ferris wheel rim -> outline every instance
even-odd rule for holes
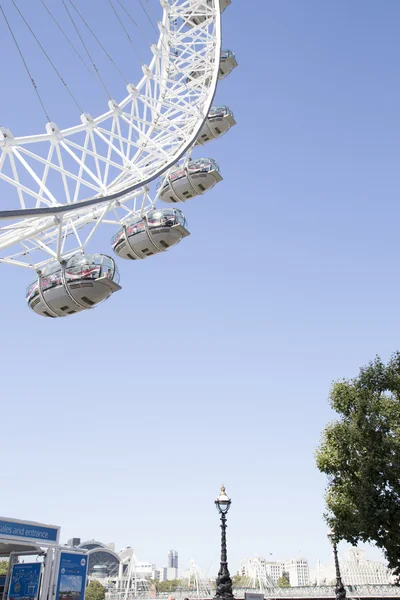
[[[215,38],[214,59],[215,65],[212,76],[208,86],[207,100],[204,104],[201,117],[185,144],[163,165],[149,176],[126,187],[106,195],[97,196],[68,204],[56,205],[45,207],[12,209],[0,211],[0,220],[25,219],[62,216],[66,214],[84,211],[95,206],[101,206],[129,196],[134,192],[149,185],[153,181],[168,171],[193,147],[204,124],[214,99],[217,87],[219,58],[222,46],[221,23],[221,16],[219,8],[219,0],[212,0],[215,19]],[[166,27],[170,3],[166,0],[161,2],[163,9],[163,18],[160,28],[160,36],[155,46],[160,49],[165,45],[165,39],[168,40],[169,32]],[[10,146],[45,141],[51,141],[55,133],[45,133],[43,134],[13,138]],[[62,136],[86,131],[87,127],[83,124],[58,131]],[[114,111],[110,110],[93,119],[93,123],[97,124],[113,116]],[[148,78],[145,74],[141,79],[136,89],[140,90],[146,82]],[[117,106],[122,107],[130,100],[131,96],[129,95]],[[154,54],[148,69],[154,66],[157,58]],[[8,143],[3,138],[0,142],[0,149]],[[168,64],[171,65],[171,52],[168,53],[169,60]]]
[[[92,198],[68,205],[30,209],[20,209],[0,211],[0,220],[14,219],[20,217],[56,216],[65,214],[94,206],[100,206],[105,203],[117,200],[137,190],[146,186],[162,175],[172,167],[190,150],[197,138],[207,118],[208,111],[215,97],[217,84],[216,83],[210,96],[208,110],[191,138],[187,144],[178,155],[168,162],[168,164],[160,169],[153,175],[148,178],[121,190],[105,196]]]

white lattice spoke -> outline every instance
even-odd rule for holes
[[[9,184],[10,194],[0,202],[0,218],[13,220],[9,223],[4,222],[0,228],[0,250],[3,254],[9,248],[10,255],[2,257],[2,261],[40,269],[47,262],[83,249],[91,241],[101,224],[120,224],[139,212],[150,210],[155,205],[144,186],[166,171],[193,146],[209,110],[217,82],[220,50],[220,25],[219,0],[213,0],[211,7],[206,0],[161,0],[163,15],[158,43],[152,46],[153,58],[148,67],[143,66],[143,77],[137,86],[128,85],[128,95],[119,103],[110,100],[108,112],[96,118],[84,114],[80,125],[60,132],[54,123],[48,123],[46,134],[16,138],[6,129],[0,128],[0,179]],[[200,25],[188,24],[189,15],[208,15]]]

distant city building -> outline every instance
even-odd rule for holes
[[[138,577],[147,577],[151,579],[156,579],[155,575],[156,569],[156,565],[149,562],[136,562],[133,567],[134,574],[135,572]]]
[[[243,576],[254,580],[258,580],[270,582],[275,585],[285,572],[289,578],[290,584],[292,587],[306,586],[310,584],[309,567],[307,559],[303,558],[299,558],[283,561],[268,561],[263,557],[251,557],[243,560],[240,566],[239,573]]]
[[[265,573],[270,578],[272,583],[276,584],[277,580],[283,575],[283,562],[268,561],[263,557],[251,557],[243,560],[240,566],[239,572],[243,577],[247,577],[251,579],[256,580]]]
[[[168,567],[167,570],[167,580],[170,581],[177,579],[178,579],[178,569],[174,567]]]
[[[178,552],[174,550],[169,550],[168,555],[168,561],[167,566],[168,564],[168,568],[174,568],[178,569]]]
[[[266,562],[266,573],[275,584],[283,575],[284,571],[284,567],[283,563],[268,561],[270,562]]]
[[[164,579],[170,581],[178,578],[178,552],[174,550],[168,550],[168,560],[166,570],[166,575],[165,573],[166,579]],[[164,572],[163,575],[164,577]]]
[[[284,571],[288,574],[289,578],[290,585],[294,587],[310,586],[310,580],[308,560],[304,558],[296,558],[284,562]]]
[[[108,573],[107,566],[103,565],[95,565],[92,570],[91,577],[94,579],[105,579],[108,577]]]
[[[384,563],[377,561],[372,561],[365,558],[365,552],[357,548],[351,548],[345,554],[344,558],[340,558],[340,566],[342,578],[344,583],[350,585],[375,584],[389,584],[393,582],[393,576],[391,571]],[[319,585],[327,585],[335,583],[335,567],[333,562],[321,566],[318,560],[317,568],[313,570],[311,579],[314,584]]]
[[[118,590],[125,585],[128,579],[131,581],[157,580],[159,577],[159,571],[153,563],[149,562],[138,562],[135,555],[132,547],[126,547],[118,553],[115,552],[115,547],[114,543],[106,544],[95,540],[91,540],[81,543],[80,538],[71,538],[66,545],[73,547],[80,548],[88,550],[88,574],[90,578],[107,580],[111,584],[113,582]]]
[[[79,538],[72,538],[69,542],[74,542],[74,547],[80,548],[88,550],[88,575],[91,576],[100,572],[99,566],[103,574],[106,569],[106,577],[112,577],[118,575],[120,562],[120,558],[118,554],[107,545],[95,540],[90,540],[76,545],[76,541],[80,541]],[[112,549],[115,546],[111,545]]]
[[[159,570],[159,581],[162,582],[167,581],[167,567],[161,567]]]

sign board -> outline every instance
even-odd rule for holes
[[[245,600],[264,600],[264,594],[262,593],[245,593],[244,596],[245,596]]]
[[[0,596],[2,597],[3,594],[6,581],[6,576],[0,576]]]
[[[13,565],[9,589],[7,596],[8,600],[37,600],[38,595],[41,570],[41,563],[22,563]]]
[[[28,521],[23,521],[1,517],[0,518],[0,540],[5,539],[13,539],[28,542],[34,542],[39,545],[57,545],[59,540],[60,527]]]
[[[55,600],[84,600],[86,585],[88,561],[88,556],[81,554],[64,552],[60,552],[58,576]]]

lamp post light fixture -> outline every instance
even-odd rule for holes
[[[333,546],[334,558],[336,577],[336,583],[335,590],[336,600],[346,600],[346,591],[342,581],[341,576],[338,556],[337,545],[337,539],[333,530],[328,534],[328,537]]]
[[[226,493],[225,486],[222,485],[220,493],[215,502],[216,507],[220,515],[221,523],[221,556],[220,567],[216,583],[216,588],[215,599],[231,600],[234,598],[232,590],[232,580],[228,569],[226,535],[226,516],[229,510],[231,504],[231,500]]]

